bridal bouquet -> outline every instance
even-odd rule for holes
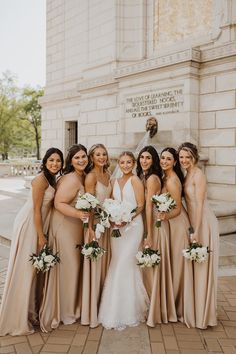
[[[136,255],[136,258],[138,262],[137,265],[141,267],[139,268],[150,267],[154,267],[154,266],[159,264],[161,260],[160,254],[158,250],[154,250],[148,247],[145,247],[143,251],[139,251]]]
[[[79,197],[76,203],[75,208],[78,209],[88,211],[90,211],[95,208],[99,205],[99,202],[96,197],[89,193],[85,193],[85,194],[79,196]],[[85,227],[83,228],[88,227],[88,217],[87,220],[83,221],[83,225]]]
[[[103,256],[103,255],[106,251],[104,248],[100,247],[97,241],[95,240],[92,241],[82,246],[82,250],[81,253],[88,259],[93,260],[91,261],[96,261]]]
[[[157,195],[153,195],[151,199],[155,206],[158,212],[169,212],[173,209],[175,208],[176,204],[175,200],[173,199],[169,193],[162,193],[164,194]],[[159,219],[157,219],[155,226],[158,227],[162,226],[161,225],[161,220]]]
[[[197,263],[202,263],[206,261],[207,261],[209,252],[210,252],[208,247],[204,246],[201,244],[197,242],[192,242],[188,248],[182,250],[183,256],[187,259],[191,261],[195,261]]]
[[[31,255],[29,261],[31,261],[34,268],[35,267],[37,270],[37,272],[43,271],[41,272],[46,272],[51,268],[55,266],[56,264],[60,262],[60,257],[59,259],[58,253],[54,254],[53,253],[52,249],[47,246],[49,245],[45,245],[39,253],[38,255],[34,253]]]
[[[113,199],[107,198],[106,200],[105,198],[103,205],[104,216],[103,227],[106,223],[106,225],[110,225],[110,222],[112,222],[116,225],[122,225],[122,223],[127,223],[131,222],[136,210],[136,209],[135,207],[134,209],[132,204],[124,200],[122,201],[115,200]],[[120,237],[121,235],[120,231],[118,227],[114,227],[111,236],[114,237]]]

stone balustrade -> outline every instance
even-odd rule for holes
[[[19,176],[33,176],[37,174],[39,172],[41,164],[40,162],[23,161],[21,162],[14,162],[0,163],[0,177]]]

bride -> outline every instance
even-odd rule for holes
[[[135,256],[142,240],[143,232],[143,223],[141,213],[144,206],[144,189],[141,181],[138,177],[133,175],[132,171],[135,163],[134,155],[130,152],[122,152],[118,160],[120,169],[123,173],[122,177],[114,180],[113,189],[113,198],[120,201],[124,200],[132,204],[136,211],[132,221],[128,224],[123,224],[120,228],[121,237],[116,238],[111,237],[112,258],[103,290],[98,320],[106,329],[123,329],[127,326],[136,326],[140,322],[145,321],[148,307],[148,297],[144,287],[140,271],[137,265]]]

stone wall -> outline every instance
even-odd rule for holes
[[[176,147],[183,141],[190,140],[198,145],[202,155],[208,160],[205,170],[209,186],[209,196],[214,199],[235,200],[236,190],[236,24],[236,2],[232,0],[213,0],[201,1],[201,8],[192,0],[87,0],[47,0],[47,82],[45,94],[41,101],[43,108],[42,137],[42,151],[53,145],[66,151],[69,145],[70,128],[68,124],[75,122],[78,130],[78,141],[89,148],[94,143],[101,142],[107,146],[111,155],[115,156],[125,148],[134,150],[144,133],[147,118],[151,115],[156,115],[160,127],[154,142],[159,151],[168,144]]]

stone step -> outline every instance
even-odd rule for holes
[[[217,218],[219,223],[219,229],[220,235],[225,235],[229,234],[236,233],[236,203],[234,202],[215,200],[209,200],[209,203]]]
[[[232,267],[232,266],[236,267],[236,234],[231,234],[229,235],[225,235],[220,237],[220,243],[219,262],[219,266],[222,267]]]

